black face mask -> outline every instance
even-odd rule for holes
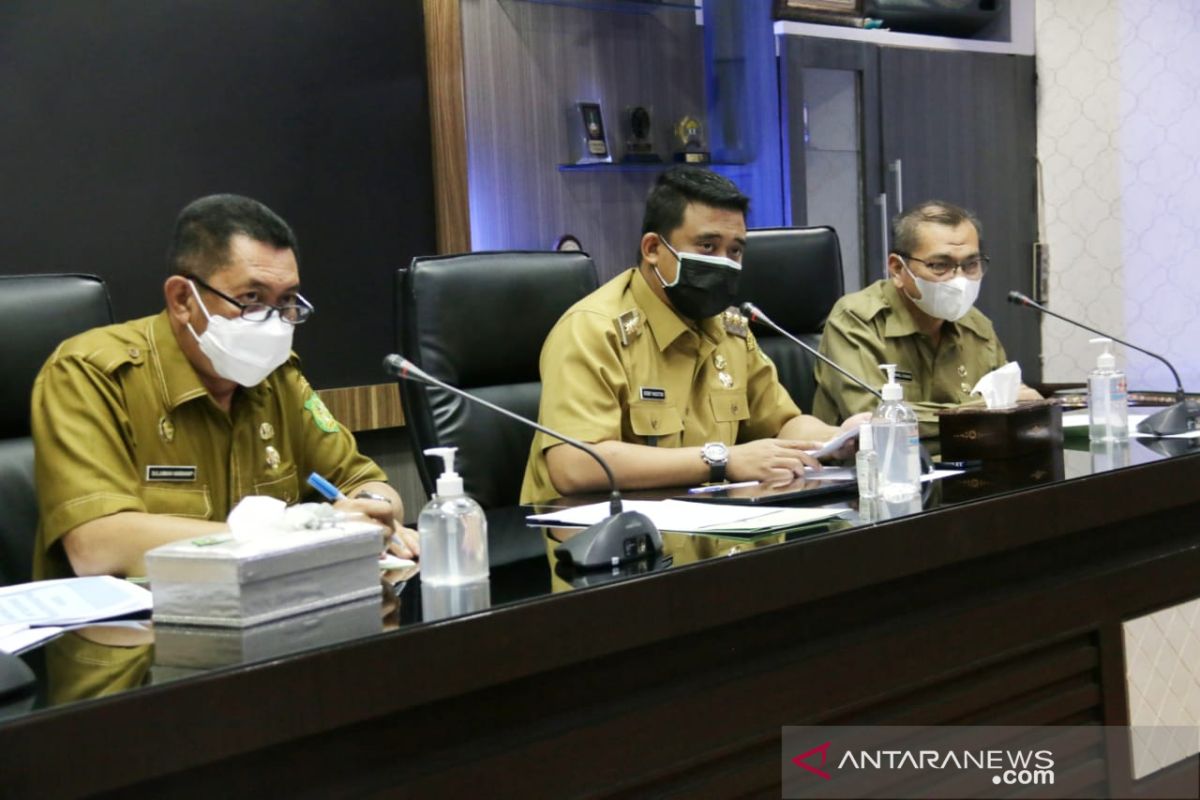
[[[655,273],[664,287],[665,292],[673,307],[682,315],[696,321],[715,316],[734,304],[740,282],[741,266],[736,262],[723,257],[677,252],[663,239],[659,239],[676,258],[678,263],[676,281],[669,285],[654,266]]]

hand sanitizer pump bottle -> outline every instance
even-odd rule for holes
[[[878,494],[881,499],[890,503],[907,501],[920,494],[920,470],[918,421],[915,412],[903,401],[903,389],[895,380],[895,364],[884,364],[879,367],[887,373],[888,381],[882,388],[882,400],[871,419],[873,445],[878,459]]]
[[[426,455],[443,458],[445,471],[437,480],[436,493],[422,511],[418,520],[418,530],[421,550],[420,573],[422,584],[439,585],[463,584],[487,580],[489,575],[488,545],[486,516],[479,504],[464,493],[462,477],[454,471],[454,460],[457,448],[443,447],[424,450]]]
[[[1115,358],[1110,351],[1111,339],[1101,337],[1091,339],[1090,343],[1103,345],[1104,351],[1097,358],[1096,367],[1088,376],[1089,437],[1091,441],[1126,441],[1128,437],[1128,418],[1126,375],[1115,367]]]

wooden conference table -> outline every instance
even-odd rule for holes
[[[552,575],[546,556],[494,567],[490,609],[434,622],[418,622],[416,580],[401,591],[399,629],[330,646],[49,708],[12,711],[0,723],[0,795],[48,797],[120,790],[169,797],[359,795],[431,797],[779,796],[781,726],[795,724],[975,724],[1127,723],[1128,717],[1121,621],[1200,596],[1200,451],[1180,442],[1172,455],[1156,453],[1138,440],[1121,453],[1091,453],[1086,441],[1022,462],[993,462],[932,485],[920,513],[863,523],[853,497],[822,498],[847,505],[836,521],[759,541],[703,541],[667,536],[674,563],[574,581]],[[1184,772],[1168,769],[1134,785],[1096,750],[1059,773],[1059,790],[1102,786],[1150,798],[1179,783]],[[493,536],[530,537],[536,552],[548,534],[497,512]]]

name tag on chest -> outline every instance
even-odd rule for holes
[[[897,382],[913,382],[913,372],[897,369],[895,371],[895,378]]]
[[[197,466],[147,465],[146,470],[146,481],[189,482],[195,482],[197,474]]]
[[[666,390],[661,388],[642,387],[640,390],[640,396],[642,400],[666,400]]]

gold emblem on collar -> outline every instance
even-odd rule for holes
[[[631,340],[639,336],[642,330],[642,321],[638,309],[631,309],[620,314],[615,321],[619,336],[622,346],[628,346]]]
[[[724,355],[718,352],[714,356],[714,366],[719,370],[725,370],[727,363]]]
[[[747,338],[749,331],[749,323],[746,317],[740,314],[735,308],[731,307],[720,314],[723,326],[727,333],[742,338]]]
[[[270,440],[274,435],[274,430],[272,425],[268,422],[262,422],[259,427],[259,433],[260,439],[265,440],[263,441]]]
[[[279,466],[281,459],[279,452],[272,446],[268,445],[265,449],[265,459],[268,468],[273,470]]]
[[[161,416],[158,425],[158,431],[161,439],[167,443],[172,443],[175,435],[175,427],[169,417]]]
[[[960,364],[957,368],[958,376],[965,378],[968,374],[967,370],[965,366]]]

